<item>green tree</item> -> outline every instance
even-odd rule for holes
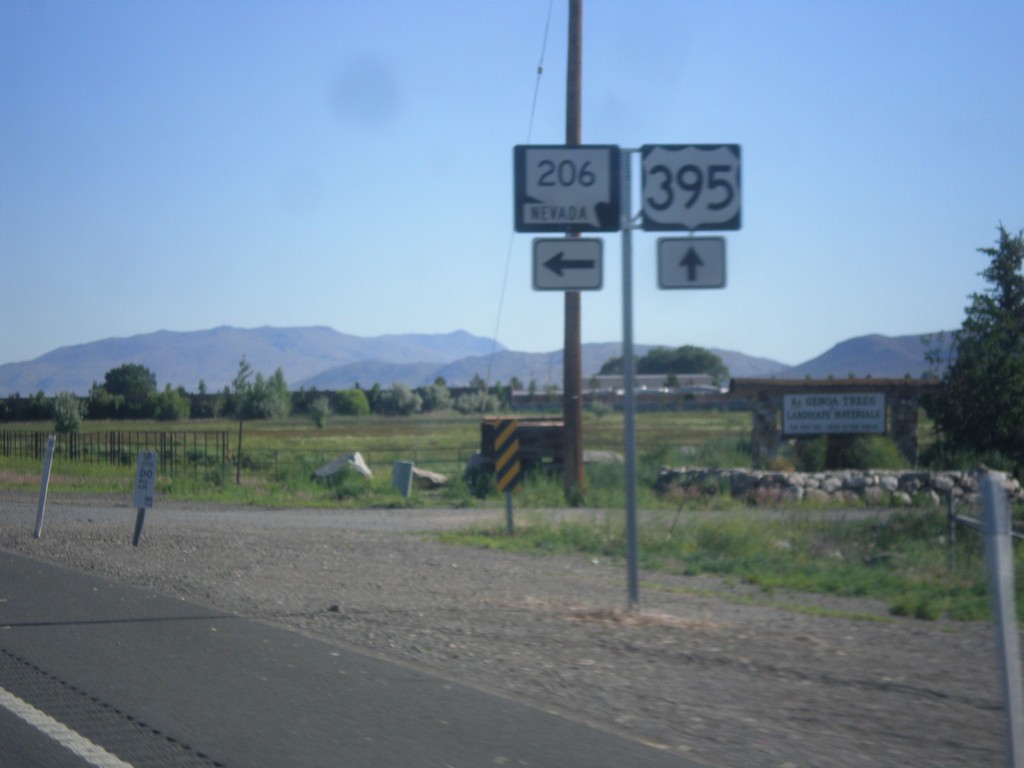
[[[609,359],[602,365],[599,371],[599,375],[621,375],[623,372],[623,356],[617,356]]]
[[[198,383],[197,398],[190,398],[192,401],[192,407],[191,418],[204,418],[217,416],[223,406],[223,396],[219,395],[211,395],[208,390],[208,387],[204,379],[200,379]]]
[[[173,390],[168,383],[163,392],[152,396],[152,409],[154,418],[163,421],[176,421],[188,419],[190,414],[191,405],[189,397],[182,387]]]
[[[291,408],[291,399],[282,369],[278,367],[267,381],[269,393],[268,418],[285,418],[289,415]]]
[[[108,419],[117,418],[123,411],[124,398],[120,395],[116,396],[112,395],[102,386],[94,382],[90,390],[87,407],[87,411],[92,419]]]
[[[318,395],[312,401],[309,406],[309,414],[314,423],[317,428],[323,428],[331,411],[330,400],[326,395]]]
[[[1013,237],[1001,224],[996,247],[977,249],[990,259],[989,266],[980,273],[989,286],[985,291],[971,295],[962,328],[954,334],[940,392],[929,408],[946,445],[953,449],[968,449],[977,454],[996,452],[1012,460],[1019,474],[1024,468],[1024,276],[1021,271],[1024,260],[1024,230]]]
[[[409,415],[422,409],[422,398],[406,385],[400,382],[392,383],[391,389],[382,391],[378,399],[377,412],[388,415]]]
[[[236,484],[240,484],[240,478],[242,459],[243,425],[246,418],[253,418],[251,401],[252,397],[252,369],[243,355],[239,363],[239,368],[232,382],[231,391],[231,406],[234,416],[238,419],[239,423],[236,463]]]
[[[370,405],[365,393],[360,388],[356,387],[350,389],[338,391],[334,396],[335,404],[335,411],[339,414],[353,416],[363,416],[370,413]]]
[[[425,412],[434,412],[447,410],[451,408],[451,394],[449,389],[442,378],[439,384],[438,380],[433,384],[429,386],[418,388],[416,391],[421,398],[422,402],[422,410]]]
[[[493,395],[481,390],[475,390],[465,393],[456,398],[453,403],[453,408],[458,412],[463,414],[482,413],[497,413],[500,409],[500,401]]]
[[[251,383],[247,382],[242,393],[242,406],[247,418],[254,419],[283,418],[287,417],[290,411],[290,397],[282,371],[279,367],[269,379],[264,377],[262,373],[257,372]]]
[[[55,432],[60,433],[74,433],[79,431],[85,414],[86,406],[72,391],[62,391],[54,399],[53,407],[55,426]]]
[[[674,350],[666,347],[656,347],[640,358],[636,359],[634,369],[637,374],[710,374],[717,385],[729,377],[729,372],[719,355],[697,346],[685,345]],[[621,356],[609,359],[601,366],[600,375],[623,374],[623,360]]]
[[[513,388],[511,384],[507,386],[503,385],[498,380],[491,388],[490,393],[498,399],[501,408],[506,409],[510,409],[512,404]]]
[[[265,379],[261,373],[256,373],[254,378],[252,368],[243,355],[239,363],[239,368],[232,383],[230,395],[232,413],[239,422],[239,426],[236,465],[236,484],[240,484],[240,478],[243,454],[242,450],[244,425],[245,420],[283,417],[287,415],[290,407],[290,400],[282,371],[279,367],[269,379]]]
[[[157,393],[157,384],[155,374],[141,364],[127,363],[110,370],[105,373],[103,388],[106,392],[115,397],[119,396],[123,397],[123,418],[144,418],[152,414],[150,398]]]
[[[376,413],[378,410],[378,403],[383,391],[379,383],[378,382],[374,382],[369,391],[365,393],[371,411]]]
[[[38,390],[35,395],[30,396],[26,416],[30,420],[50,420],[53,416],[53,403],[46,396],[42,390]]]

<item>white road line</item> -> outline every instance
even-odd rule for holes
[[[0,705],[51,738],[64,746],[96,768],[134,768],[131,764],[125,762],[58,721],[0,686]]]

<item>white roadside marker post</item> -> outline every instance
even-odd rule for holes
[[[137,510],[137,515],[133,541],[133,546],[138,546],[140,540],[147,508],[152,507],[157,469],[157,453],[153,451],[139,451],[134,489],[133,504]]]
[[[54,451],[55,440],[55,436],[49,435],[47,442],[42,475],[41,486],[34,532],[34,538],[39,539],[41,534],[45,512],[45,507],[52,464],[52,459]]]

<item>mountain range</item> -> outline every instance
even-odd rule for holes
[[[467,385],[476,375],[490,382],[508,382],[513,376],[525,383],[562,385],[562,350],[541,353],[513,352],[496,342],[461,331],[444,334],[398,334],[369,337],[352,336],[324,327],[242,329],[224,326],[208,330],[184,332],[163,331],[58,348],[33,360],[0,365],[0,396],[69,391],[85,395],[94,383],[102,383],[107,371],[127,363],[141,364],[154,373],[161,389],[167,384],[194,392],[203,381],[208,391],[218,391],[231,384],[243,355],[253,370],[268,376],[280,367],[290,388],[342,389],[358,385],[403,383],[413,387],[429,384],[441,376],[451,386]],[[920,336],[865,335],[842,342],[820,356],[796,366],[728,350],[712,349],[724,362],[733,377],[824,378],[830,376],[919,377],[929,368]],[[581,369],[585,378],[596,374],[604,362],[623,353],[621,342],[583,344]],[[655,345],[637,345],[634,352],[640,357]]]

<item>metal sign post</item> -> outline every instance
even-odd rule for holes
[[[624,390],[624,444],[626,527],[627,543],[627,579],[629,608],[636,609],[639,605],[638,546],[636,496],[635,382],[634,361],[632,286],[632,232],[633,224],[631,218],[631,171],[630,166],[632,150],[623,150],[621,154],[622,166],[620,173],[622,184],[621,194],[624,212],[622,219],[623,358]]]
[[[1014,571],[1010,515],[1005,491],[994,475],[986,473],[981,483],[984,512],[984,540],[999,662],[1001,667],[1007,738],[1006,767],[1011,768],[1024,768],[1024,698],[1021,687],[1021,666],[1015,602]]]

